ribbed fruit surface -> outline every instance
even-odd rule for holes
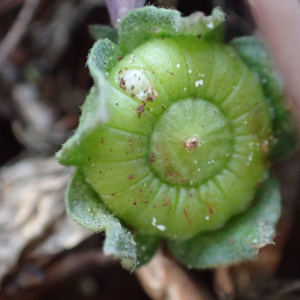
[[[132,54],[125,57],[112,69],[108,76],[111,87],[109,100],[110,120],[89,135],[81,144],[82,157],[86,160],[81,167],[88,181],[98,194],[109,210],[131,227],[145,233],[152,233],[170,238],[187,239],[198,233],[219,228],[232,216],[244,210],[253,199],[257,186],[263,179],[267,166],[268,143],[271,135],[269,108],[257,78],[241,61],[231,48],[217,44],[209,43],[195,37],[178,37],[154,39],[136,49]]]

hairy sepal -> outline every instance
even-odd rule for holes
[[[199,12],[194,13],[187,17],[181,18],[181,25],[180,32],[186,35],[194,35],[200,38],[205,38],[211,41],[222,41],[224,36],[224,29],[225,15],[223,11],[218,7],[213,9],[211,16],[205,16],[203,13]]]
[[[104,39],[108,39],[113,42],[113,43],[118,44],[119,41],[118,30],[112,27],[104,25],[96,24],[94,25],[90,25],[88,29],[89,29],[89,32],[94,39],[95,40]]]
[[[152,258],[155,254],[159,246],[160,237],[153,235],[149,235],[138,233],[134,234],[134,239],[136,243],[137,259],[139,263],[137,267],[140,267],[148,263]]]
[[[79,148],[82,140],[98,126],[107,122],[109,118],[109,114],[107,100],[109,96],[110,86],[105,77],[105,73],[107,74],[110,70],[117,62],[121,52],[120,52],[119,47],[110,41],[106,39],[104,40],[100,40],[95,43],[89,54],[87,64],[94,80],[94,84],[82,108],[82,114],[80,118],[80,122],[77,130],[73,136],[66,142],[56,156],[60,163],[66,165],[78,165],[81,160]]]
[[[119,32],[120,40],[120,48],[125,54],[129,54],[135,49],[149,40],[153,38],[162,37],[170,37],[183,34],[184,35],[193,35],[202,38],[206,37],[215,40],[222,40],[223,36],[222,24],[225,20],[225,15],[220,8],[215,8],[213,11],[211,16],[206,16],[201,13],[196,13],[188,17],[182,17],[178,11],[150,6],[135,10],[124,17],[120,24]]]
[[[252,205],[247,212],[232,219],[221,230],[201,234],[185,242],[169,242],[169,248],[174,255],[182,262],[195,268],[212,268],[220,266],[227,266],[241,262],[245,260],[250,260],[255,258],[261,248],[268,244],[273,243],[273,239],[275,234],[275,227],[281,212],[281,200],[280,193],[277,181],[272,176],[263,183],[259,189],[256,196],[257,202]]]
[[[135,268],[138,264],[136,250],[136,244],[130,231],[122,226],[119,220],[109,213],[101,202],[98,196],[85,180],[82,174],[77,170],[69,185],[66,197],[66,207],[69,214],[77,223],[86,228],[96,232],[106,232],[106,237],[103,249],[105,255],[109,255],[120,260],[124,268],[131,270]]]
[[[282,81],[269,56],[262,41],[255,37],[248,36],[250,37],[243,37],[234,39],[230,43],[247,66],[251,69],[258,75],[266,97],[269,101],[272,110],[273,122],[273,130],[274,136],[269,156],[271,161],[279,160],[289,155],[299,146],[299,142],[294,121],[286,102],[282,86]]]

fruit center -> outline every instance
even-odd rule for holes
[[[232,137],[228,122],[224,114],[217,106],[210,102],[200,99],[184,99],[170,105],[164,112],[155,126],[149,144],[149,161],[150,165],[156,174],[164,181],[172,184],[176,184],[192,186],[198,186],[201,181],[205,180],[223,169],[231,156],[232,150]]]

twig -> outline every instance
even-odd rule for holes
[[[32,19],[33,15],[41,0],[27,0],[24,4],[15,22],[5,37],[2,41],[0,45],[0,67],[12,51],[17,45],[26,32],[28,25]]]
[[[219,267],[214,270],[214,288],[217,295],[220,300],[226,300],[233,299],[235,295],[235,291],[233,282],[228,267]]]
[[[177,265],[174,261],[166,257],[159,251],[150,262],[150,263],[138,269],[135,273],[147,294],[154,300],[180,300],[184,299],[193,300],[211,300],[213,299],[205,289],[194,282],[182,268]]]

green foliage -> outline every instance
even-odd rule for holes
[[[67,211],[70,215],[77,223],[86,228],[96,232],[100,232],[104,231],[106,233],[106,237],[104,245],[104,253],[107,255],[112,255],[115,259],[120,259],[123,266],[128,269],[132,269],[136,267],[137,263],[135,244],[133,237],[130,231],[122,226],[119,220],[107,211],[103,204],[100,201],[98,196],[85,180],[80,171],[77,171],[74,176],[69,186],[66,197],[66,205]]]
[[[274,137],[270,154],[270,159],[274,161],[281,159],[292,153],[299,144],[298,138],[294,122],[293,121],[290,110],[285,102],[285,98],[280,77],[271,60],[264,46],[262,41],[254,37],[243,37],[235,39],[230,43],[235,49],[242,59],[248,66],[251,69],[258,74],[262,86],[266,97],[269,101],[272,110],[273,120],[273,129]]]
[[[89,31],[91,35],[96,41],[100,39],[108,39],[113,42],[113,43],[118,44],[119,40],[119,37],[117,29],[114,28],[109,26],[101,25],[93,25],[89,26]]]
[[[119,30],[120,42],[120,46],[125,55],[126,54],[130,53],[135,49],[149,40],[153,38],[164,37],[172,37],[180,35],[188,35],[197,36],[202,38],[207,37],[211,40],[223,40],[223,32],[222,25],[225,20],[225,14],[218,8],[214,9],[211,16],[206,17],[201,13],[196,13],[186,18],[182,18],[179,12],[175,10],[163,9],[158,9],[152,6],[148,6],[140,9],[138,9],[125,16],[121,22]]]
[[[169,242],[169,247],[172,253],[181,261],[186,264],[196,268],[211,268],[221,266],[226,266],[248,260],[253,259],[257,256],[259,249],[268,244],[273,243],[273,239],[275,234],[275,226],[280,216],[281,210],[280,199],[280,193],[278,185],[275,179],[271,177],[259,188],[254,204],[243,214],[234,218],[226,224],[223,228],[216,231],[201,234],[187,241],[182,243],[174,241]]]
[[[148,263],[154,255],[159,245],[159,240],[161,239],[157,236],[153,235],[146,235],[139,233],[134,234],[134,239],[136,243],[137,259],[139,263],[138,267],[140,267],[143,265]]]
[[[103,39],[105,40],[99,40],[95,43],[90,52],[88,58],[88,64],[92,75],[92,77],[94,72],[99,71],[106,73],[118,62],[118,57],[122,56],[121,55],[121,51],[120,51],[118,46],[109,40],[107,39]]]

